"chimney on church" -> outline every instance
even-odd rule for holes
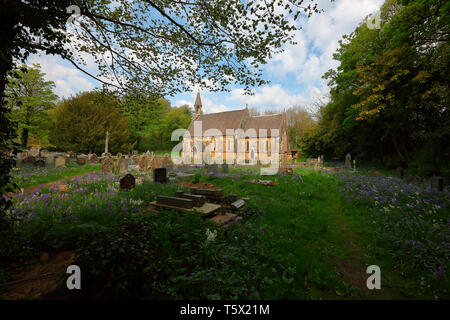
[[[202,104],[199,91],[197,93],[196,99],[194,105],[194,120],[198,118],[202,113],[203,115],[202,108]]]

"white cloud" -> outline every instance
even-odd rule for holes
[[[342,0],[332,3],[328,0],[319,1],[320,7],[325,9],[324,13],[314,15],[308,19],[302,19],[300,23],[303,29],[296,33],[295,40],[299,44],[286,46],[285,51],[274,56],[272,60],[266,68],[267,72],[278,79],[284,79],[287,73],[293,73],[298,83],[307,85],[317,84],[321,82],[321,78],[324,73],[330,69],[337,67],[338,62],[333,60],[333,55],[336,51],[338,47],[338,41],[346,34],[350,34],[365,17],[371,13],[376,12],[383,5],[384,0]]]
[[[92,82],[87,79],[82,72],[77,69],[65,66],[63,61],[60,57],[45,55],[33,55],[28,60],[29,64],[39,63],[47,81],[51,81],[55,82],[55,92],[60,98],[64,97],[68,97],[79,92],[92,90],[95,86]]]

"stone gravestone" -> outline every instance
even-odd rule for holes
[[[35,157],[39,157],[40,155],[40,146],[35,146],[31,148],[30,151],[31,156]]]
[[[353,160],[353,171],[356,171],[356,160]]]
[[[45,158],[45,162],[49,165],[54,165],[55,157],[53,154],[46,154]]]
[[[404,175],[404,171],[403,168],[400,167],[396,169],[397,173],[397,176],[401,179],[403,179]]]
[[[55,168],[61,167],[65,167],[66,165],[66,158],[61,156],[57,156],[54,161],[54,164]]]
[[[139,163],[139,156],[137,154],[133,154],[131,158],[133,164],[136,165]]]
[[[102,172],[105,173],[112,173],[114,169],[114,163],[113,159],[109,157],[106,157],[102,159]]]
[[[148,168],[148,158],[145,154],[141,156],[139,160],[139,170],[142,171],[147,170]]]
[[[127,159],[124,158],[126,157],[120,157],[119,159],[118,157],[117,168],[119,173],[123,173],[128,171],[128,163]]]
[[[444,191],[443,190],[443,178],[439,176],[432,176],[431,179],[431,186],[432,190],[440,192]]]
[[[89,162],[92,163],[98,163],[98,158],[96,154],[95,153],[93,154],[89,157]]]
[[[46,167],[46,164],[44,160],[43,159],[39,159],[34,162],[34,166],[39,167]]]
[[[122,178],[120,180],[120,190],[128,190],[133,189],[136,183],[136,181],[135,177],[131,174],[127,174]]]
[[[165,183],[167,182],[167,169],[165,168],[155,168],[153,171],[153,176],[154,182]]]
[[[347,153],[345,157],[345,165],[346,169],[350,170],[351,168],[351,154],[349,153]]]

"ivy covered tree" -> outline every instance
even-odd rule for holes
[[[26,149],[30,133],[37,137],[43,137],[48,136],[47,131],[48,131],[50,118],[47,111],[53,107],[58,97],[52,92],[55,86],[54,82],[44,80],[44,73],[41,72],[39,64],[34,64],[31,68],[24,65],[19,69],[14,70],[9,78],[6,90],[8,107],[12,110],[11,115],[12,120],[16,122],[21,133],[21,146]]]

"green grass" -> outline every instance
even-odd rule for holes
[[[128,192],[113,190],[117,185],[117,178],[103,178],[84,187],[82,181],[75,182],[68,197],[61,200],[57,194],[50,200],[44,196],[24,200],[25,211],[39,215],[40,210],[46,210],[50,202],[55,215],[67,216],[75,222],[66,225],[64,218],[58,217],[59,225],[33,225],[37,216],[17,230],[42,250],[78,249],[77,262],[86,273],[85,297],[135,297],[157,299],[368,299],[433,299],[436,295],[417,281],[422,271],[405,273],[390,253],[388,245],[380,240],[372,225],[366,224],[367,208],[347,201],[338,191],[341,183],[336,175],[308,169],[294,168],[295,175],[258,177],[278,182],[278,186],[266,186],[247,182],[256,177],[249,167],[231,169],[242,173],[239,180],[201,175],[200,181],[212,183],[224,189],[226,194],[231,193],[250,198],[245,210],[240,213],[242,220],[226,230],[219,229],[215,241],[205,245],[205,230],[213,227],[194,214],[181,215],[171,211],[142,213],[157,194],[172,194],[179,187],[174,184],[165,185],[145,183]],[[369,291],[364,288],[367,280],[366,267],[374,264],[380,266],[382,275],[382,290]],[[436,297],[449,298],[445,290]],[[67,295],[67,289],[57,293]]]
[[[46,167],[42,168],[36,167],[32,165],[22,165],[17,168],[21,169],[12,172],[13,180],[20,188],[25,188],[62,179],[97,170],[101,170],[101,164],[93,164],[79,165],[72,161],[68,163],[66,168],[60,168]]]

